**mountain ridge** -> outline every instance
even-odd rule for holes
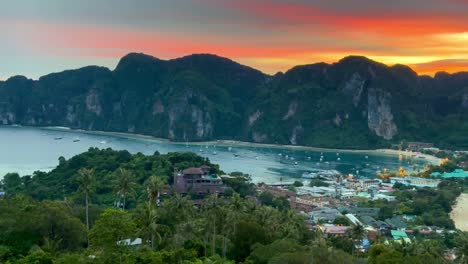
[[[231,139],[265,143],[293,144],[325,147],[376,148],[406,140],[430,141],[445,147],[468,147],[468,133],[468,73],[439,73],[432,77],[418,74],[406,65],[388,66],[361,56],[348,56],[334,63],[319,63],[296,66],[283,73],[269,75],[226,58],[211,54],[194,54],[170,60],[163,60],[141,53],[130,53],[121,58],[114,70],[98,66],[91,66],[49,74],[33,80],[18,75],[0,83],[0,124],[55,125],[84,129],[138,133],[167,138],[178,141],[193,140]]]

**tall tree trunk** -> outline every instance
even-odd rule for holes
[[[160,193],[158,190],[157,195],[157,199],[156,204],[159,208],[160,204]]]
[[[223,259],[227,258],[226,257],[227,245],[226,239],[226,236],[223,236]]]
[[[215,248],[216,240],[215,242],[216,236],[216,225],[214,222],[213,227],[213,231],[212,246],[212,255],[215,255]]]
[[[86,218],[87,234],[87,245],[89,248],[89,207],[88,196],[88,192],[86,192],[85,197],[85,202]]]

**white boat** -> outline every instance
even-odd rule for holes
[[[317,178],[318,176],[318,174],[313,172],[306,172],[302,174],[302,178],[313,179],[313,178]]]
[[[108,142],[106,141],[101,141],[98,143],[102,144],[106,144]]]
[[[338,156],[337,161],[341,161],[341,158],[339,157]]]

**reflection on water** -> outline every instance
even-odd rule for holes
[[[148,155],[157,151],[161,153],[189,151],[208,158],[214,163],[220,164],[222,170],[226,172],[240,171],[250,174],[254,182],[277,182],[281,178],[286,181],[301,177],[302,173],[319,169],[328,170],[335,169],[343,173],[349,173],[366,177],[374,177],[377,172],[384,169],[393,170],[403,167],[410,171],[421,169],[426,161],[403,156],[400,160],[396,157],[367,153],[340,153],[323,151],[297,150],[285,148],[279,148],[237,145],[173,143],[146,138],[130,137],[118,135],[82,133],[75,131],[53,130],[37,128],[9,127],[0,127],[0,177],[9,172],[18,172],[23,175],[30,174],[36,170],[49,170],[57,165],[59,155],[68,158],[85,151],[90,147],[109,148],[120,150],[125,149],[132,153],[141,152]]]

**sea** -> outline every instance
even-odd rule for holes
[[[207,158],[213,163],[219,164],[221,169],[227,173],[238,171],[249,174],[253,182],[275,183],[300,180],[304,173],[316,171],[336,170],[344,174],[351,174],[357,177],[365,177],[372,178],[383,170],[394,171],[402,167],[410,173],[422,170],[429,161],[418,156],[384,154],[373,151],[350,152],[342,150],[295,148],[284,146],[263,145],[231,142],[174,142],[153,138],[134,135],[98,132],[79,131],[62,128],[47,128],[0,126],[0,180],[6,173],[16,172],[23,176],[30,175],[35,171],[49,171],[58,165],[58,158],[62,156],[68,159],[87,150],[92,147],[126,150],[133,154],[139,152],[150,155],[157,151],[162,154],[170,152],[192,152]]]

